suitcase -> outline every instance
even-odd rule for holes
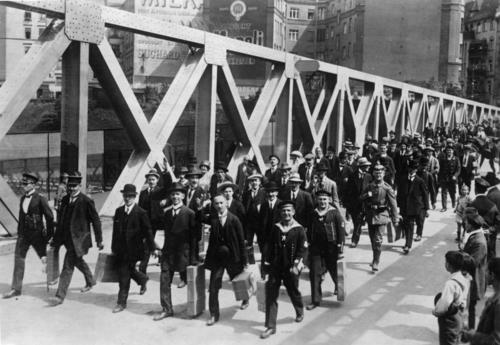
[[[267,281],[265,280],[258,280],[256,284],[257,285],[256,292],[256,296],[258,311],[263,312],[265,313],[266,309],[266,299],[265,286]]]
[[[386,226],[387,236],[388,243],[393,243],[394,241],[393,227],[392,223],[389,222]]]
[[[346,266],[345,259],[342,259],[337,261],[337,300],[340,301],[344,301],[346,296],[345,278],[346,270]]]
[[[119,282],[118,262],[114,254],[108,253],[99,253],[98,258],[96,265],[94,277],[95,281],[114,283]]]
[[[252,272],[244,271],[241,273],[232,280],[232,284],[235,295],[235,299],[238,301],[249,300],[251,296],[255,293],[255,288],[256,290],[254,275]]]
[[[60,274],[59,267],[59,248],[56,248],[49,246],[47,250],[46,264],[47,284],[47,291],[50,285],[54,285],[58,278]]]
[[[193,265],[187,267],[187,315],[190,317],[195,317],[199,315],[204,312],[205,308],[205,302],[206,298],[205,291],[205,269],[203,263],[195,266]]]

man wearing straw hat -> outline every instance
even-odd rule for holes
[[[145,175],[147,186],[148,187],[140,192],[139,197],[138,205],[145,210],[151,225],[153,238],[155,237],[157,230],[164,230],[163,219],[163,213],[162,204],[167,197],[167,193],[166,193],[172,182],[170,174],[166,172],[163,176],[164,180],[164,187],[160,187],[158,183],[160,179],[160,175],[158,171],[153,168]],[[146,245],[145,249],[146,251],[142,260],[139,266],[141,272],[146,274],[151,253]]]
[[[103,250],[101,223],[100,219],[95,207],[93,200],[80,191],[82,176],[77,172],[68,178],[68,188],[70,193],[65,196],[61,203],[61,215],[51,246],[58,247],[64,244],[67,251],[64,260],[63,268],[60,276],[59,285],[55,296],[51,301],[53,305],[58,305],[63,303],[65,297],[70,284],[75,266],[84,274],[86,284],[81,290],[82,293],[89,291],[96,284],[89,267],[83,258],[92,246],[90,227],[92,225],[98,249]]]
[[[314,209],[314,205],[313,200],[310,193],[301,189],[300,186],[302,185],[303,181],[298,173],[292,173],[288,181],[288,186],[282,189],[278,196],[282,200],[290,200],[294,201],[295,205],[295,213],[294,217],[301,225],[306,226],[309,224],[310,215]]]
[[[116,256],[118,262],[119,284],[119,290],[117,304],[113,310],[114,314],[122,311],[126,308],[131,279],[141,286],[140,293],[142,296],[146,291],[146,285],[149,277],[144,273],[137,270],[135,266],[137,262],[142,258],[145,252],[152,253],[156,248],[149,219],[146,211],[139,206],[135,204],[137,193],[135,185],[127,183],[121,191],[124,201],[124,205],[117,208],[113,220],[113,228],[111,250]],[[145,250],[145,242],[148,249],[149,250]]]
[[[2,298],[11,298],[21,294],[23,280],[25,267],[25,259],[30,246],[33,246],[37,254],[45,265],[46,261],[46,246],[53,233],[53,214],[48,204],[47,200],[36,192],[35,187],[38,180],[37,176],[31,173],[24,173],[22,181],[24,194],[21,198],[19,213],[19,219],[17,231],[18,235],[15,249],[13,278],[10,292],[6,293]],[[45,217],[46,227],[42,224]]]

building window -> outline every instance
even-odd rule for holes
[[[334,39],[334,26],[331,26],[330,29],[330,38],[333,39]]]
[[[337,12],[337,24],[340,25],[340,18],[341,12],[339,9]]]
[[[32,16],[31,12],[25,12],[24,15],[24,21],[27,22],[31,22],[32,18]]]
[[[481,31],[481,24],[479,23],[477,23],[476,28],[478,33],[482,32]]]
[[[347,57],[350,57],[351,55],[351,42],[348,43],[347,53]]]
[[[490,23],[490,31],[493,31],[494,29],[494,20],[491,20]]]
[[[317,32],[317,39],[320,43],[321,42],[325,41],[325,36],[326,36],[325,34],[326,30],[324,29],[318,29]]]
[[[348,30],[347,32],[347,22],[344,22],[343,27],[343,33],[346,34],[347,34]]]
[[[25,38],[27,39],[31,39],[31,29],[30,27],[26,27],[25,30]]]
[[[340,36],[338,33],[336,36],[335,42],[336,40],[336,46],[337,52],[340,48]]]
[[[482,32],[486,32],[486,24],[485,26],[486,22],[484,21],[483,21],[481,26],[481,30]]]
[[[492,60],[489,60],[489,71],[492,72],[493,72],[493,64]]]
[[[493,50],[494,48],[494,38],[492,37],[490,37],[489,44],[490,49]]]
[[[299,10],[300,9],[296,8],[291,7],[289,11],[289,18],[292,19],[298,19],[299,17]]]
[[[326,8],[322,7],[320,7],[318,11],[318,16],[320,20],[326,19],[325,18],[325,16]]]
[[[343,46],[342,49],[342,59],[345,59],[346,57],[346,46]]]
[[[312,20],[314,19],[315,11],[314,9],[309,9],[308,12],[308,20]]]
[[[488,80],[487,85],[488,93],[491,94],[492,92],[492,84],[491,80]]]
[[[464,30],[464,18],[461,18],[461,32],[465,31]]]
[[[348,31],[349,33],[352,32],[352,18],[349,18],[348,25]]]
[[[459,47],[459,54],[460,58],[463,58],[463,44],[460,44]]]
[[[298,30],[296,29],[290,29],[289,32],[289,40],[293,41],[297,41],[298,39]]]

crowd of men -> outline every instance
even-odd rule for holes
[[[175,272],[180,274],[180,289],[187,284],[186,271],[188,266],[202,264],[211,271],[209,283],[209,327],[219,321],[219,293],[225,271],[232,280],[255,261],[255,250],[261,253],[260,266],[262,275],[266,280],[266,329],[260,337],[267,338],[276,332],[279,289],[283,282],[295,309],[295,322],[301,322],[304,317],[304,306],[298,283],[302,268],[308,265],[312,299],[305,309],[312,310],[321,304],[321,283],[325,274],[329,273],[337,288],[337,261],[342,258],[346,239],[350,237],[350,247],[355,248],[359,242],[363,228],[366,224],[373,253],[371,271],[379,271],[384,233],[396,230],[396,239],[403,237],[402,254],[409,254],[414,242],[422,239],[426,217],[436,208],[437,196],[440,188],[442,212],[449,210],[448,195],[453,209],[460,212],[458,207],[475,208],[488,224],[488,256],[494,258],[497,229],[500,225],[500,199],[490,187],[499,184],[495,172],[495,159],[498,155],[498,135],[487,120],[480,124],[461,125],[452,131],[445,127],[435,129],[430,123],[421,134],[396,136],[394,131],[379,140],[368,136],[361,148],[346,140],[338,155],[333,147],[328,147],[325,154],[320,146],[305,155],[298,150],[292,152],[289,162],[281,162],[277,155],[269,155],[269,168],[261,172],[250,156],[245,157],[233,179],[224,162],[216,163],[212,172],[210,162],[204,161],[179,168],[175,175],[153,169],[145,175],[146,186],[140,193],[132,183],[122,187],[123,205],[117,209],[114,217],[111,249],[119,261],[119,292],[114,314],[126,308],[131,278],[139,285],[141,295],[147,291],[147,270],[150,256],[158,256],[161,268],[160,285],[160,303],[163,311],[153,318],[157,321],[173,315],[171,286]],[[92,200],[80,191],[81,175],[75,174],[67,175],[55,204],[57,215],[55,219],[46,199],[35,191],[38,176],[27,172],[23,176],[24,192],[21,202],[12,289],[3,298],[21,295],[25,255],[31,244],[45,263],[47,244],[55,248],[65,245],[66,253],[57,291],[52,300],[53,305],[63,304],[75,266],[85,275],[86,285],[81,292],[89,291],[96,283],[84,258],[92,244],[90,230],[92,224],[98,248],[103,249],[101,224]],[[475,180],[475,197],[463,204],[456,194],[458,185],[472,187]],[[488,159],[493,172],[479,179],[476,172],[484,159]],[[211,229],[205,256],[201,256],[205,228]],[[159,246],[154,240],[157,230],[164,231],[164,244]],[[242,300],[241,309],[246,309],[250,301]],[[460,229],[456,237],[460,242]]]

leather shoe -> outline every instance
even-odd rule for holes
[[[3,299],[6,299],[14,297],[21,295],[21,292],[17,291],[13,289],[12,290],[2,296]]]
[[[261,333],[260,337],[261,339],[265,339],[276,333],[276,329],[274,328],[268,328],[263,332]]]
[[[178,284],[177,288],[178,287],[179,288],[183,288],[187,285],[186,282],[182,281]]]
[[[147,281],[150,279],[147,279],[141,286],[139,294],[141,295],[145,294],[145,293],[147,290]]]
[[[350,246],[352,248],[356,248],[357,247],[357,243],[353,242],[352,242]]]
[[[405,246],[404,248],[403,246],[403,252],[404,254],[408,254],[409,252],[409,248]]]
[[[308,310],[312,310],[318,307],[320,305],[313,303],[312,303],[306,306],[307,311]]]
[[[112,311],[112,313],[117,313],[122,312],[125,308],[125,306],[119,304],[118,303]]]
[[[304,315],[302,314],[298,315],[297,315],[295,319],[295,322],[299,323],[303,321],[304,317]]]
[[[242,310],[243,310],[247,309],[249,305],[249,301],[247,300],[243,300],[245,301],[242,301],[240,308]]]
[[[169,313],[165,311],[163,311],[159,314],[157,315],[152,319],[155,321],[159,321],[166,318],[174,316],[173,315],[173,313]]]
[[[215,316],[210,316],[210,317],[207,321],[206,325],[208,326],[212,326],[213,325],[217,322],[218,322],[219,318],[217,315],[217,317]]]
[[[421,241],[421,236],[416,236],[415,240],[416,242]]]
[[[376,272],[377,271],[379,270],[378,265],[378,263],[373,263],[372,266],[372,271]]]
[[[49,298],[49,301],[51,305],[52,306],[56,306],[62,304],[64,300],[61,298],[57,296],[56,296]]]
[[[82,293],[83,293],[87,292],[91,290],[95,284],[94,282],[93,284],[84,286],[80,291]]]

